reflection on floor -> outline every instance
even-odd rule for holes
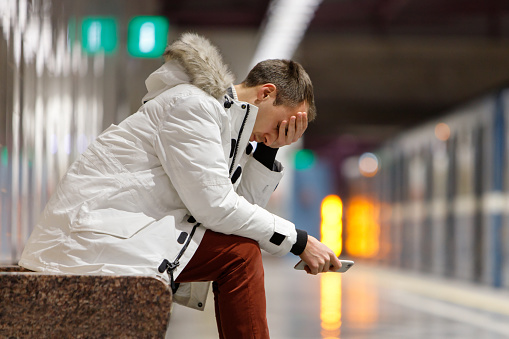
[[[483,287],[373,266],[359,262],[345,274],[333,273],[317,276],[306,275],[303,271],[293,271],[293,265],[298,261],[294,257],[276,258],[264,255],[267,301],[267,315],[272,339],[407,339],[496,339],[509,338],[509,291],[494,290]],[[173,311],[167,338],[199,339],[218,338],[215,322],[212,297],[210,296],[204,313],[176,305]]]

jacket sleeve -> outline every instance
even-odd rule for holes
[[[245,198],[250,202],[258,205],[262,207],[266,207],[271,195],[276,188],[283,176],[283,166],[279,164],[278,171],[272,171],[270,170],[251,155],[244,166],[241,180],[237,189],[237,193]]]
[[[209,229],[226,234],[233,234],[250,238],[259,242],[261,248],[275,255],[283,255],[288,253],[297,240],[297,234],[294,224],[267,211],[257,205],[251,203],[236,193],[228,175],[228,165],[224,153],[221,135],[221,121],[227,121],[218,103],[201,95],[191,95],[179,99],[164,108],[154,143],[155,150],[166,172],[184,204],[196,220]]]
[[[271,194],[276,188],[283,175],[283,166],[275,158],[277,151],[269,148],[263,144],[259,143],[255,153],[249,159],[246,163],[244,173],[237,189],[238,193],[243,196],[249,201],[257,204],[263,207],[267,204]],[[292,247],[290,252],[296,255],[300,255],[304,250],[307,244],[308,237],[306,231],[297,229],[297,241]]]

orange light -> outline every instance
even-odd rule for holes
[[[328,246],[338,257],[342,251],[342,223],[343,205],[341,199],[336,195],[329,195],[323,199],[321,206],[321,242]]]
[[[380,228],[378,220],[379,212],[379,206],[374,204],[371,200],[364,197],[353,197],[350,201],[347,208],[346,221],[347,236],[345,245],[349,254],[359,257],[370,258],[376,256],[379,250],[379,236]]]
[[[368,271],[355,270],[355,283],[344,285],[343,301],[349,306],[347,311],[343,316],[343,320],[347,323],[358,328],[369,328],[378,323],[379,317],[379,313],[382,308],[380,306],[380,301],[379,288],[376,287],[377,285],[376,273]]]
[[[320,279],[321,294],[320,311],[321,326],[322,328],[321,334],[323,339],[340,339],[340,329],[342,322],[341,305],[342,307],[342,275],[332,272],[331,272],[321,274]]]
[[[444,123],[438,123],[435,128],[435,135],[439,140],[444,141],[448,140],[450,136],[450,129],[448,125]]]
[[[361,155],[359,159],[359,170],[361,174],[362,175],[366,177],[373,177],[377,174],[379,167],[379,162],[377,156],[372,153],[367,152]]]

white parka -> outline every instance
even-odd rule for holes
[[[178,259],[179,265],[174,272],[175,279],[185,267],[200,243],[206,229],[227,234],[234,234],[256,240],[262,249],[276,255],[283,255],[289,252],[297,237],[294,224],[266,211],[264,207],[282,176],[282,171],[270,171],[253,157],[249,140],[257,113],[257,107],[244,102],[239,102],[233,90],[233,97],[225,95],[233,80],[222,61],[217,49],[205,39],[193,34],[184,34],[180,40],[169,46],[172,58],[146,79],[148,92],[139,111],[117,125],[107,128],[69,168],[43,212],[26,245],[19,264],[31,270],[57,273],[88,274],[149,275],[169,281],[168,274],[157,271],[164,259],[173,262]],[[209,283],[182,284],[174,297],[175,301],[194,308],[203,309]]]

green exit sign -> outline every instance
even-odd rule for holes
[[[169,24],[168,20],[164,17],[160,16],[137,16],[130,21],[128,29],[128,41],[127,46],[129,54],[134,57],[149,58],[156,58],[161,56],[164,52],[166,47]]]
[[[294,155],[294,165],[296,170],[300,171],[304,171],[313,168],[316,162],[316,157],[314,152],[308,149],[303,149],[296,151]]]
[[[95,54],[101,52],[108,54],[112,53],[116,50],[117,44],[117,20],[113,17],[86,17],[82,22],[82,46],[85,51],[90,54]]]

